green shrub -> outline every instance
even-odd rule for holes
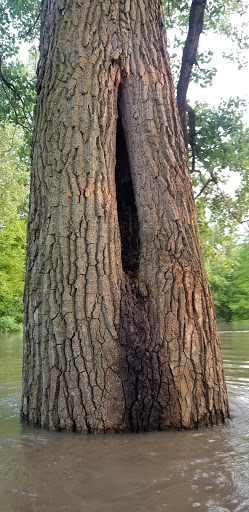
[[[9,316],[5,316],[0,318],[0,332],[18,332],[22,331],[23,324],[21,323],[17,323],[15,319],[15,318]]]

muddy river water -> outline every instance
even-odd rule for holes
[[[232,419],[222,426],[191,432],[165,432],[141,434],[101,435],[84,435],[65,433],[56,433],[20,425],[19,418],[21,379],[21,336],[0,336],[0,512],[193,512],[249,512],[249,326],[242,331],[225,326],[220,334],[229,394]]]

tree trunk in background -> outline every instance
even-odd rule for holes
[[[176,104],[166,47],[161,0],[116,1],[110,0],[44,0],[42,11],[41,55],[38,68],[38,96],[35,119],[30,211],[28,233],[28,254],[25,299],[26,318],[25,326],[22,416],[29,423],[56,429],[83,431],[130,431],[196,427],[224,421],[228,414],[227,396],[214,312],[201,256],[195,209],[188,169],[187,156]]]

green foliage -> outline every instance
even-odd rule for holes
[[[40,7],[40,0],[1,0],[0,11],[0,26],[1,54],[6,59],[15,56],[20,47],[20,43],[25,41],[27,42],[31,42],[38,36],[39,26],[38,22]]]
[[[248,21],[249,8],[245,0],[228,0],[225,2],[222,0],[208,0],[205,12],[203,34],[220,34],[229,38],[233,43],[233,49],[228,52],[224,52],[223,56],[235,62],[240,68],[247,64],[247,53],[249,46],[249,38],[245,31]],[[173,71],[177,79],[179,72],[182,55],[181,51],[185,42],[188,26],[190,8],[193,0],[164,0],[164,6],[167,32],[168,32],[170,44],[169,49]],[[205,48],[203,42],[204,40],[202,36],[197,60],[198,64],[193,70],[191,80],[199,83],[202,88],[211,85],[213,78],[218,70],[212,64],[212,53],[209,48]]]
[[[0,331],[18,331],[23,321],[23,309],[22,300],[24,281],[26,248],[26,232],[28,199],[31,131],[32,133],[32,115],[35,98],[35,61],[37,57],[35,50],[31,48],[29,65],[25,65],[16,58],[21,44],[25,42],[32,42],[38,34],[39,28],[39,20],[40,0],[2,0],[0,8],[0,40],[1,44],[0,63]]]
[[[235,242],[235,238],[231,234],[225,233],[222,226],[218,223],[212,223],[206,216],[206,207],[205,202],[202,198],[197,205],[197,209],[199,224],[199,228],[206,269],[217,317],[221,321],[231,321],[231,313],[229,301],[230,277],[233,271],[233,267],[236,261],[234,252]]]
[[[197,194],[203,188],[210,178],[210,174],[219,179],[217,183],[212,180],[196,200],[201,238],[207,272],[218,321],[226,321],[249,320],[249,258],[247,254],[249,244],[238,244],[238,232],[239,220],[245,221],[249,210],[249,181],[248,177],[249,163],[249,129],[244,126],[241,120],[244,104],[241,100],[230,100],[227,104],[223,102],[217,109],[211,109],[206,105],[197,105],[196,169],[199,169],[193,175],[193,186]],[[222,194],[221,188],[225,186],[228,176],[237,173],[240,184],[232,197]]]
[[[196,103],[195,109],[196,115],[196,132],[197,130],[196,145],[197,155],[201,162],[205,165],[208,170],[224,170],[229,165],[229,170],[244,173],[248,167],[249,149],[249,129],[244,127],[242,119],[246,105],[245,101],[239,98],[231,98],[226,102],[224,101],[215,108],[211,108],[206,104],[200,104]]]
[[[206,217],[205,206],[204,202],[198,201],[198,209],[199,227],[207,274],[211,290],[217,317],[219,321],[233,322],[242,320],[249,321],[249,243],[248,239],[244,242],[238,243],[238,238],[235,233],[223,228],[222,222],[212,222]]]
[[[219,225],[220,230],[233,232],[237,230],[239,222],[244,220],[248,215],[249,205],[249,181],[248,177],[249,165],[249,129],[243,125],[242,119],[245,102],[238,98],[221,103],[217,108],[211,108],[206,104],[196,104],[195,108],[196,114],[196,128],[195,149],[196,157],[195,168],[192,174],[192,180],[198,206],[201,202],[200,208],[204,213],[209,211],[210,221]],[[237,190],[235,186],[233,198],[224,192],[226,183],[232,176],[237,177]]]
[[[0,317],[0,333],[13,332],[18,332],[22,330],[22,323],[17,323],[13,317],[11,316],[3,316],[5,317]]]
[[[237,98],[222,103],[217,108],[211,108],[206,104],[196,103],[194,108],[196,115],[196,125],[193,129],[193,118],[192,123],[191,141],[195,162],[189,161],[192,169],[192,182],[196,199],[204,216],[208,216],[212,224],[217,224],[219,231],[235,233],[237,229],[239,222],[243,222],[248,215],[249,183],[248,175],[249,159],[249,129],[244,126],[242,120],[246,104],[244,100]],[[220,33],[233,42],[234,51],[226,57],[233,58],[240,66],[245,61],[246,51],[249,47],[249,40],[244,30],[249,14],[249,9],[245,0],[228,0],[225,4],[220,0],[209,0],[206,7],[203,32],[210,34]],[[189,17],[192,0],[164,0],[166,22],[170,44],[169,48],[174,74],[179,75],[182,52],[188,29]],[[197,64],[192,71],[191,80],[199,83],[202,88],[211,84],[216,71],[212,64],[213,52],[208,47],[198,51]],[[229,179],[237,176],[237,183],[233,195],[226,193],[226,184]],[[205,39],[201,36],[201,45]]]
[[[23,137],[16,127],[11,126],[7,126],[5,130],[1,129],[0,156],[0,330],[17,330],[17,326],[21,324],[23,320],[23,313],[22,298],[24,281],[26,246],[26,232],[28,197],[29,175],[27,168],[27,156],[23,149]]]
[[[232,315],[232,320],[237,321],[244,320],[249,321],[249,240],[238,248],[238,254],[237,265],[234,270],[232,276],[231,282],[231,286],[229,290],[229,304],[231,309]]]
[[[24,66],[17,57],[22,42],[33,42],[38,35],[39,27],[39,23],[40,1],[36,0],[2,0],[0,7],[0,126],[4,126],[7,123],[12,123],[20,126],[26,130],[29,143],[29,134],[32,130],[32,115],[35,98],[35,85],[34,70]]]
[[[14,62],[9,62],[2,63],[1,69],[6,81],[14,87],[14,89],[8,87],[4,81],[0,81],[0,95],[1,99],[0,104],[0,126],[4,127],[8,122],[20,126],[30,133],[32,130],[32,116],[35,99],[35,77],[30,75],[30,72],[25,65],[17,60]]]

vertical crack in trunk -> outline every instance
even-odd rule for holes
[[[124,92],[120,85],[118,100],[118,113],[116,143],[116,167],[115,172],[117,205],[121,244],[121,254],[124,277],[121,303],[119,337],[121,349],[121,361],[122,377],[125,400],[124,423],[127,431],[145,431],[160,428],[162,415],[162,411],[157,399],[160,387],[158,348],[155,343],[154,336],[154,330],[151,326],[148,299],[140,294],[138,272],[140,260],[140,248],[139,223],[129,159],[129,154],[122,121],[122,111],[125,99]]]
[[[122,123],[121,111],[118,103],[118,114],[116,140],[116,166],[115,170],[116,190],[117,205],[121,242],[121,252],[123,271],[131,276],[136,277],[138,272],[139,264],[139,250],[140,246],[139,235],[139,224],[131,174],[128,152]]]

